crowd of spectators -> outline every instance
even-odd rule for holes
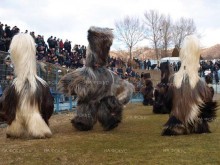
[[[83,66],[83,60],[85,59],[86,53],[86,46],[82,45],[77,45],[77,44],[72,47],[71,42],[71,41],[66,40],[64,43],[63,40],[52,36],[47,39],[47,45],[46,43],[43,36],[39,35],[38,35],[35,40],[37,49],[37,53],[36,55],[37,60],[50,63],[64,67],[70,68],[71,69],[75,69]]]
[[[216,84],[219,84],[220,72],[220,60],[211,60],[209,61],[201,61],[200,64],[200,68],[199,73],[200,77],[205,77],[205,75],[209,74]]]
[[[10,44],[12,37],[16,34],[20,32],[20,29],[16,26],[15,26],[12,28],[6,24],[5,25],[0,22],[0,50],[2,51],[6,51],[6,53],[9,49]]]
[[[43,61],[62,66],[72,68],[77,68],[83,66],[83,60],[81,59],[85,58],[86,54],[86,46],[82,45],[77,45],[77,44],[72,47],[71,42],[72,41],[65,40],[65,42],[61,39],[52,36],[47,39],[47,43],[46,43],[43,35],[37,35],[32,30],[29,34],[32,36],[35,41],[36,45],[37,54],[36,55],[37,60]],[[13,36],[20,32],[20,30],[16,25],[12,28],[6,24],[4,26],[4,24],[0,22],[0,51],[8,52],[11,40],[12,40]],[[24,33],[28,33],[27,29]]]

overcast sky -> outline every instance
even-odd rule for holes
[[[203,47],[208,47],[220,43],[220,0],[0,0],[0,22],[10,25],[12,27],[17,25],[23,33],[26,29],[29,31],[35,31],[36,34],[40,34],[45,36],[45,41],[51,35],[64,40],[67,39],[71,41],[73,45],[76,44],[87,45],[87,31],[90,26],[97,26],[114,28],[114,24],[116,20],[121,20],[126,16],[137,16],[142,20],[145,12],[146,11],[151,9],[156,10],[165,15],[169,14],[174,22],[181,17],[188,18],[192,18],[196,24],[197,30],[202,36],[201,42]],[[120,47],[115,43],[113,47]]]

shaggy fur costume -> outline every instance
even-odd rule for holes
[[[195,36],[191,35],[186,37],[185,38],[180,52],[181,66],[179,71],[172,77],[170,82],[172,83],[169,87],[168,92],[167,99],[166,103],[171,110],[170,117],[165,125],[163,130],[162,135],[180,135],[194,133],[210,133],[208,122],[212,121],[216,116],[216,109],[217,105],[216,102],[212,101],[212,95],[211,91],[205,82],[201,80],[198,74],[200,54],[200,49],[199,40]]]
[[[150,79],[151,78],[150,73],[145,73],[143,76],[143,80],[145,84],[145,88],[144,86],[141,90],[142,95],[143,93],[143,105],[153,105],[154,100],[153,99],[153,94],[154,90],[153,83]]]
[[[50,129],[48,126],[48,121],[53,112],[54,108],[53,98],[50,92],[49,88],[47,84],[44,80],[37,76],[36,67],[36,50],[34,41],[32,37],[28,34],[18,34],[13,37],[10,47],[11,59],[14,66],[15,75],[16,77],[11,85],[7,88],[5,90],[0,100],[1,118],[7,121],[8,126],[6,131],[7,137],[20,138],[20,137],[39,138],[44,138],[51,137],[52,134]]]
[[[168,83],[170,75],[172,74],[169,64],[169,62],[164,62],[160,64],[161,76],[161,81],[160,83],[156,85],[154,93],[154,101],[155,99],[153,106],[153,113],[160,114],[169,114],[170,112],[170,108],[167,107],[165,103],[169,86],[169,83]]]
[[[88,36],[89,46],[87,47],[86,62],[85,66],[65,75],[66,76],[62,77],[58,84],[59,91],[65,94],[70,95],[77,95],[78,99],[77,110],[76,116],[72,119],[72,123],[75,128],[79,130],[84,131],[91,130],[98,119],[101,124],[105,130],[110,130],[118,126],[119,123],[121,122],[123,105],[127,104],[132,96],[134,90],[134,86],[127,81],[122,79],[111,71],[106,68],[109,56],[109,51],[113,41],[113,34],[111,29],[105,28],[91,27],[88,31]]]
[[[211,74],[207,74],[206,76],[205,74],[205,81],[209,87],[213,98],[214,95],[214,89],[212,85],[212,81],[213,81]]]

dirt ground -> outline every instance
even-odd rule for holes
[[[115,129],[107,132],[103,130],[99,123],[95,125],[93,130],[87,132],[81,132],[74,129],[70,122],[75,113],[73,112],[69,112],[53,115],[50,120],[50,126],[53,136],[49,139],[34,139],[30,140],[22,139],[7,139],[5,136],[5,132],[6,128],[0,128],[0,165],[6,165],[10,164],[15,165],[36,165],[40,164],[45,165],[97,165],[97,164],[102,165],[107,164],[111,165],[122,164],[168,164],[172,165],[177,164],[220,164],[219,155],[219,127],[215,125],[213,133],[201,135],[193,135],[174,137],[165,137],[160,135],[162,129],[162,125],[167,121],[169,115],[158,115],[152,114],[152,106],[144,106],[140,103],[138,104],[128,104],[124,110],[122,123]],[[219,118],[218,118],[215,123],[218,124]]]
[[[215,92],[213,99],[213,100],[220,101],[220,94],[216,93]]]
[[[71,124],[71,120],[75,115],[75,111],[73,108],[73,111],[63,111],[58,113],[54,113],[51,117],[49,122],[51,130],[52,130],[53,134],[59,132],[64,132],[66,128],[67,129],[69,130],[70,128],[73,129],[72,125]],[[5,137],[5,133],[6,129],[3,127],[7,126],[2,125],[2,128],[0,128],[0,141],[4,139]],[[65,123],[66,124],[68,123],[69,127],[68,129],[65,125],[65,127],[63,127],[61,126]],[[56,127],[59,125],[61,127]]]

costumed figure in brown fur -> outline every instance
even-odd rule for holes
[[[209,87],[212,94],[212,98],[214,95],[214,89],[212,85],[213,81],[212,75],[210,74],[212,74],[211,71],[205,71],[205,81]]]
[[[59,91],[67,95],[77,95],[78,100],[77,105],[77,111],[76,116],[72,119],[72,123],[75,128],[79,130],[84,131],[91,130],[98,119],[101,124],[105,130],[110,130],[118,126],[122,119],[122,113],[123,105],[127,104],[131,98],[134,90],[134,86],[127,81],[122,79],[111,71],[106,68],[107,63],[109,55],[109,51],[113,41],[113,34],[111,29],[107,28],[91,27],[88,31],[88,37],[89,46],[87,47],[86,60],[85,66],[65,75],[66,76],[62,77],[58,84]]]
[[[13,37],[11,42],[10,49],[10,54],[14,69],[15,78],[10,86],[6,88],[0,100],[1,118],[7,121],[8,126],[6,130],[7,137],[18,138],[22,137],[35,138],[44,138],[51,137],[52,134],[50,129],[48,126],[48,121],[52,114],[54,109],[54,105],[53,98],[50,92],[49,88],[47,84],[44,80],[37,76],[36,59],[36,50],[35,43],[32,37],[28,34],[18,34]]]
[[[153,113],[158,114],[168,114],[170,113],[170,109],[167,107],[165,103],[169,86],[169,78],[173,73],[171,71],[169,62],[167,61],[168,62],[163,62],[160,64],[161,78],[161,82],[156,85],[154,92],[154,100],[153,109]]]
[[[153,95],[154,91],[153,82],[149,79],[151,78],[150,73],[145,73],[143,76],[143,80],[145,84],[145,88],[144,86],[141,90],[142,95],[143,93],[143,105],[153,105],[154,100],[153,99]]]
[[[178,72],[173,75],[170,80],[170,85],[168,91],[167,99],[166,104],[171,110],[170,116],[162,131],[162,135],[179,135],[195,133],[210,133],[208,122],[214,121],[216,114],[217,103],[212,100],[212,95],[211,91],[206,83],[202,80],[200,78],[198,74],[199,67],[200,51],[200,46],[199,41],[196,36],[191,35],[185,37],[182,47],[180,51],[181,66]]]

